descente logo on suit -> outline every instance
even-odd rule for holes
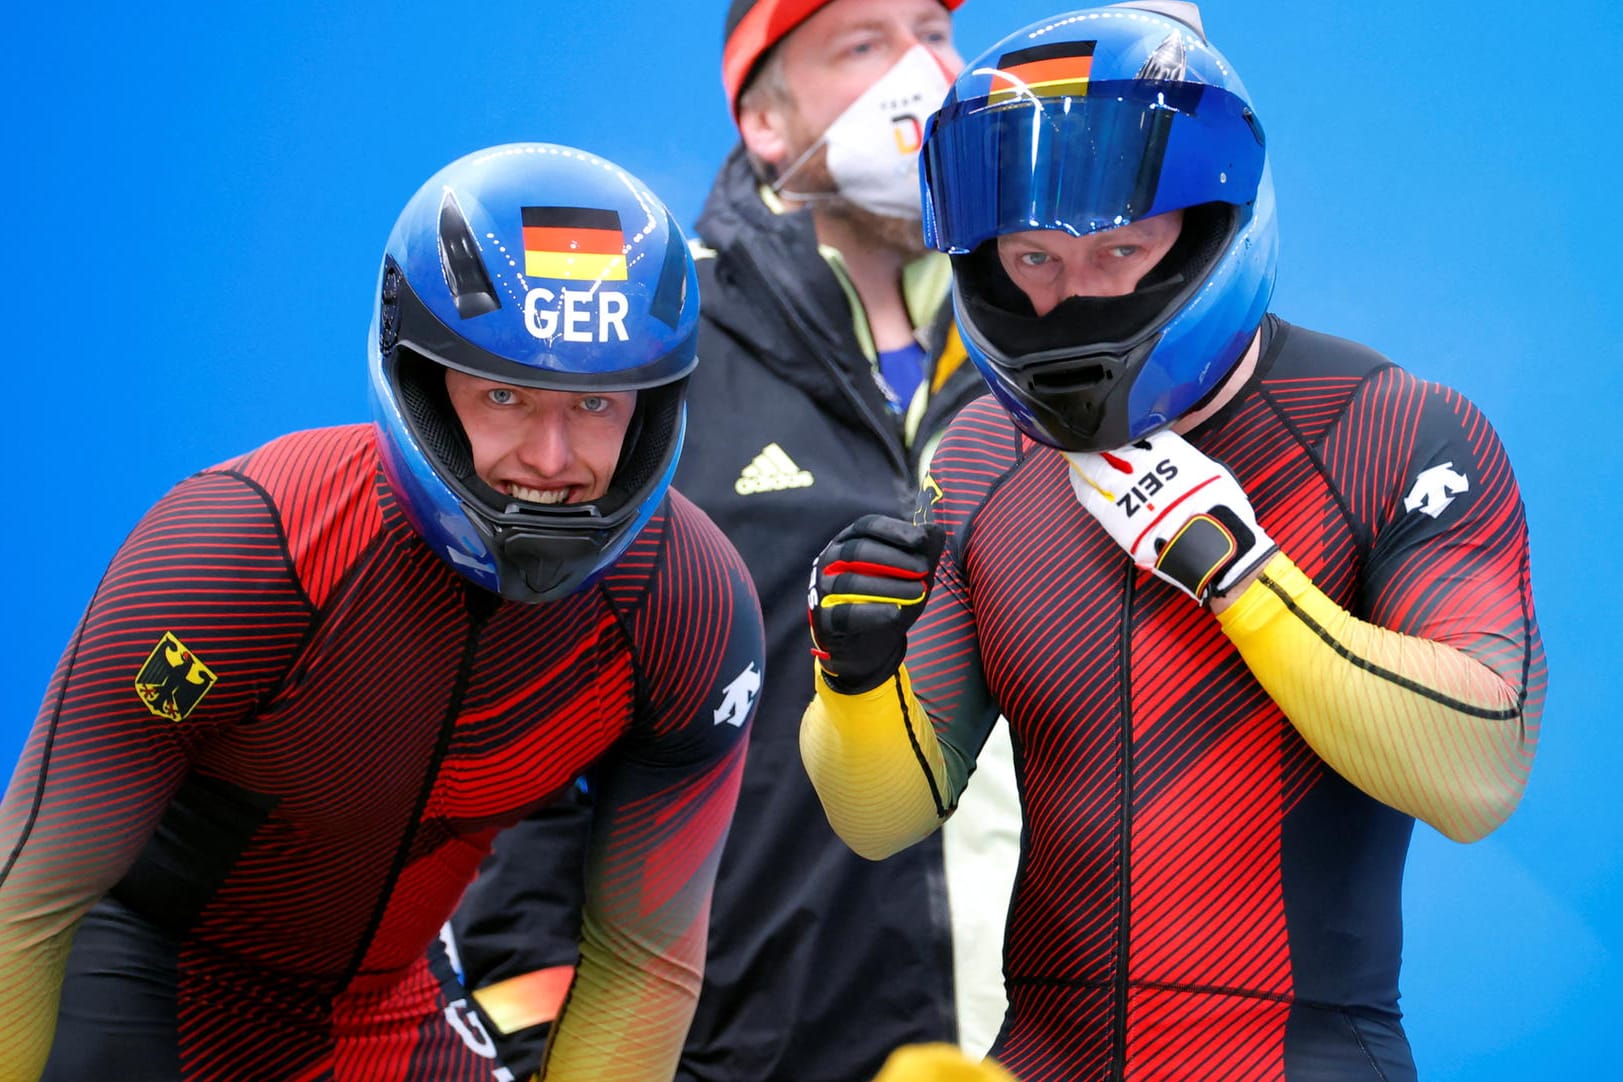
[[[800,468],[777,443],[773,442],[767,445],[742,472],[734,487],[737,494],[744,495],[809,487],[814,484],[814,477],[810,472]]]

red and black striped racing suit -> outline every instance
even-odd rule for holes
[[[598,783],[579,977],[561,1022],[546,1078],[668,1078],[699,989],[710,888],[733,808],[764,650],[757,603],[744,565],[711,522],[675,491],[599,584],[548,605],[510,604],[462,579],[413,532],[382,477],[372,428],[354,426],[294,434],[182,482],[146,515],[115,556],[59,666],[0,812],[0,1080],[35,1079],[50,1048],[46,1078],[329,1080],[456,1082],[506,1077],[447,974],[430,973],[425,954],[499,830],[552,798],[590,766]]]
[[[1010,722],[1026,826],[1004,957],[1010,1008],[991,1055],[1024,1082],[1083,1082],[1094,1079],[1413,1079],[1415,1070],[1398,1011],[1402,868],[1416,815],[1463,841],[1486,834],[1515,806],[1530,764],[1546,676],[1531,600],[1526,529],[1518,490],[1498,438],[1473,406],[1452,390],[1418,380],[1365,348],[1268,319],[1258,371],[1232,402],[1188,436],[1198,449],[1230,466],[1281,552],[1218,619],[1163,581],[1136,569],[1072,496],[1062,455],[1022,437],[999,405],[983,399],[957,418],[933,461],[933,517],[948,530],[947,550],[899,677],[862,697],[821,692],[806,716],[802,747],[832,821],[858,850],[879,857],[918,836],[951,809],[1000,708]]]

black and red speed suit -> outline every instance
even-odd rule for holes
[[[733,808],[764,654],[758,606],[744,565],[713,525],[676,491],[597,584],[547,605],[510,604],[466,581],[418,538],[383,480],[372,427],[356,426],[293,434],[182,482],[146,515],[115,556],[58,668],[0,810],[0,1080],[46,1078],[335,1080],[456,1082],[505,1076],[449,974],[430,973],[425,954],[499,830],[552,799],[590,766],[597,783],[580,971],[547,1067],[547,1079],[653,1079],[673,1065],[699,990],[710,888]]]
[[[1484,417],[1457,392],[1413,377],[1369,349],[1267,319],[1257,371],[1233,399],[1186,438],[1233,471],[1280,552],[1218,618],[1132,562],[1072,496],[1063,456],[1022,436],[999,405],[983,398],[955,420],[933,462],[923,501],[949,537],[924,614],[910,632],[905,667],[867,694],[839,696],[822,682],[802,728],[803,755],[834,825],[856,850],[877,859],[908,844],[950,814],[998,709],[1010,720],[1026,824],[1004,955],[1010,1010],[990,1055],[1025,1082],[1084,1082],[1095,1079],[1285,1080],[1412,1079],[1415,1071],[1398,1010],[1403,865],[1415,817],[1462,841],[1485,835],[1509,814],[1526,785],[1546,675],[1532,604],[1526,528],[1518,489],[1502,447]]]

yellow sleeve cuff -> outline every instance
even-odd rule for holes
[[[943,821],[951,804],[942,753],[929,719],[916,699],[904,664],[893,678],[873,690],[851,696],[829,689],[819,669],[816,694],[804,715],[800,734],[802,760],[833,828],[855,852],[870,859],[881,859],[924,837]]]

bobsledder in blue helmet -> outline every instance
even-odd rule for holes
[[[589,586],[620,556],[662,503],[675,469],[685,431],[685,392],[696,358],[698,303],[696,273],[685,237],[665,205],[641,182],[608,160],[567,146],[519,142],[472,153],[443,168],[423,185],[400,214],[386,245],[370,336],[372,400],[388,480],[411,522],[440,557],[473,582],[510,600],[543,603]],[[636,406],[607,492],[590,501],[549,504],[520,499],[492,488],[475,473],[469,442],[446,394],[446,369],[505,384],[571,393],[636,391]]]
[[[1220,385],[1243,356],[1265,313],[1274,282],[1277,247],[1275,208],[1264,137],[1245,87],[1226,59],[1205,38],[1195,4],[1144,0],[1059,15],[1017,31],[966,65],[927,130],[921,155],[925,240],[953,258],[955,311],[968,353],[1016,424],[1035,440],[1069,451],[1109,450],[1156,432],[1190,412]],[[1174,211],[1184,220],[1175,246],[1129,294],[1117,297],[1072,297],[1040,317],[998,262],[996,237],[1033,230],[1058,230],[1080,237]]]

